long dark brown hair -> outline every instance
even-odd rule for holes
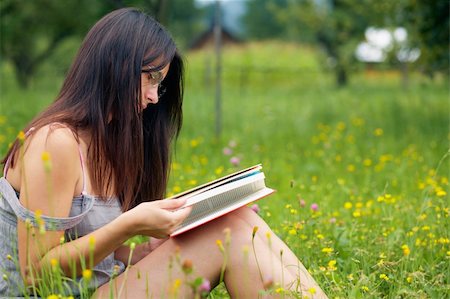
[[[93,189],[103,197],[112,190],[119,198],[124,211],[142,202],[164,198],[170,167],[170,153],[171,141],[178,136],[182,122],[183,76],[183,62],[169,33],[151,17],[134,8],[123,8],[110,13],[97,22],[86,36],[55,101],[26,127],[25,132],[32,127],[37,129],[52,123],[61,123],[69,127],[76,135],[83,130],[90,133],[87,157]],[[143,68],[150,65],[156,69],[161,69],[169,63],[170,67],[166,77],[162,83],[167,91],[155,105],[150,105],[143,112],[141,106],[141,72]],[[3,163],[10,157],[12,168],[20,145],[17,140],[4,158]]]

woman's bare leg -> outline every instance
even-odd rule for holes
[[[309,288],[313,287],[317,290],[314,298],[326,298],[322,291],[289,248],[270,229],[267,225],[258,215],[248,208],[243,208],[236,211],[179,236],[168,240],[142,260],[129,269],[128,273],[119,275],[113,282],[114,288],[118,293],[122,287],[121,298],[165,298],[170,297],[170,290],[174,285],[176,279],[185,280],[185,275],[178,264],[174,262],[170,270],[170,265],[175,256],[179,255],[182,264],[186,259],[191,261],[195,272],[189,276],[191,280],[198,276],[208,279],[213,287],[218,284],[222,266],[224,262],[224,254],[219,249],[216,240],[222,240],[223,247],[227,247],[224,230],[229,229],[231,240],[226,251],[228,256],[224,276],[224,280],[228,291],[233,298],[260,298],[260,291],[264,290],[264,284],[269,279],[287,289],[295,287],[295,283],[300,279],[302,292],[306,292]],[[109,297],[110,285],[104,285],[95,293],[97,297]],[[184,286],[179,289],[178,298],[193,297],[192,293],[188,287]],[[259,226],[254,238],[254,246],[257,257],[253,254],[252,235],[255,226]],[[271,247],[266,234],[270,233]],[[280,256],[281,249],[283,251],[282,262]],[[116,292],[113,297],[119,297]]]

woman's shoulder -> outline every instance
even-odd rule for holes
[[[27,169],[26,173],[28,184],[27,188],[31,192],[36,192],[43,183],[44,187],[50,170],[54,179],[53,185],[55,189],[64,187],[68,190],[76,187],[81,176],[81,171],[79,153],[79,146],[76,136],[68,127],[49,125],[44,126],[30,130],[26,133],[26,137],[23,141],[23,147],[16,156],[14,165],[7,171],[7,179],[16,190],[21,190],[23,178],[23,169]],[[21,165],[26,165],[26,167],[22,168]]]
[[[68,127],[61,124],[48,124],[36,129],[31,129],[29,136],[26,141],[26,152],[32,151],[46,152],[50,153],[55,158],[67,159],[71,158],[75,155],[78,156],[79,141],[75,133]]]
[[[77,135],[67,126],[63,124],[56,123],[52,123],[43,126],[37,129],[33,128],[29,129],[30,140],[37,140],[38,142],[50,145],[66,146],[73,147],[78,147],[78,143],[79,144]]]

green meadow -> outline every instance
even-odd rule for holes
[[[326,62],[317,49],[291,44],[268,42],[248,44],[225,49],[222,55],[222,135],[215,136],[215,98],[214,56],[211,50],[186,54],[186,86],[184,106],[184,125],[174,150],[169,195],[220,176],[262,162],[267,185],[277,190],[275,194],[258,202],[259,213],[272,227],[276,233],[290,245],[330,298],[448,298],[450,293],[449,178],[449,99],[448,78],[438,76],[432,79],[411,71],[406,86],[398,70],[377,66],[355,66],[348,87],[337,88]],[[15,83],[11,66],[4,62],[1,66],[0,153],[5,154],[9,144],[27,122],[55,97],[61,84],[64,71],[56,57],[56,62],[44,65],[29,90],[20,90]],[[227,297],[224,288],[220,286],[210,294],[210,299]],[[314,290],[304,296],[314,298]]]

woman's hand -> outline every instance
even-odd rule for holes
[[[142,203],[121,215],[126,218],[128,224],[134,235],[144,235],[160,239],[168,237],[183,221],[187,217],[191,211],[191,207],[181,208],[184,204],[186,200],[182,199],[168,199],[164,200],[157,200],[155,201]]]

